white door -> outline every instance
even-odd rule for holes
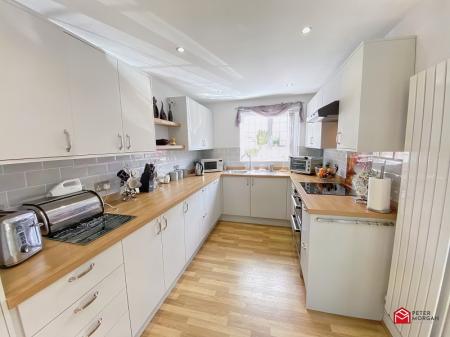
[[[24,11],[2,0],[0,4],[0,63],[2,67],[0,83],[1,120],[0,127],[0,160],[73,155],[67,138],[73,135],[70,107],[68,84],[64,61],[65,52],[64,47],[66,35],[53,25]]]
[[[287,200],[286,202],[288,180],[284,178],[258,178],[252,177],[251,192],[251,216],[253,217],[277,219],[285,219],[286,215],[286,208]]]
[[[210,184],[212,199],[213,197],[213,212],[212,210],[213,216],[212,221],[213,221],[212,225],[213,227],[220,217],[222,213],[222,198],[221,179],[217,179],[217,180]]]
[[[302,210],[302,224],[300,255],[300,265],[302,274],[306,289],[308,292],[308,268],[309,252],[309,248],[310,226],[311,218],[309,214],[306,210]]]
[[[186,260],[190,260],[196,251],[199,245],[200,241],[200,233],[203,226],[203,208],[202,191],[198,191],[187,199],[184,204],[184,215],[185,237]]]
[[[134,337],[142,327],[158,304],[165,292],[161,231],[161,223],[159,217],[128,236],[122,241],[129,307],[132,332]]]
[[[356,149],[358,140],[359,124],[359,118],[361,99],[363,60],[363,47],[360,47],[351,57],[342,70],[341,85],[341,95],[339,105],[338,132],[337,133],[337,149]]]
[[[250,216],[250,177],[236,177],[224,176],[222,181],[223,197],[223,213],[228,215],[243,216]]]
[[[75,151],[77,155],[116,153],[123,150],[122,131],[122,116],[117,69],[117,59],[113,58],[81,41],[68,36],[66,48],[67,71],[69,78],[71,105],[74,127],[74,137]]]
[[[154,151],[156,150],[154,121],[152,103],[152,96],[150,78],[136,69],[119,61],[118,65],[120,90],[122,110],[124,145],[126,152],[135,152]]]
[[[185,253],[185,233],[184,222],[183,203],[180,203],[172,208],[161,216],[162,226],[163,252],[164,270],[166,290],[170,288],[184,267],[186,259]]]
[[[188,116],[188,130],[189,146],[189,150],[199,150],[203,148],[204,139],[203,135],[204,121],[204,115],[202,111],[201,106],[196,102],[189,98],[187,99],[188,108],[187,110]]]

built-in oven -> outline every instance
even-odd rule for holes
[[[302,219],[302,202],[299,194],[294,187],[291,197],[292,206],[291,223],[292,235],[295,245],[296,251],[300,260],[301,246],[301,241]]]

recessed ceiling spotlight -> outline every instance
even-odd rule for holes
[[[311,32],[312,28],[309,26],[305,26],[302,30],[302,34],[305,35],[309,34]]]
[[[180,46],[181,47],[177,47],[176,50],[180,53],[184,53],[185,49],[184,48]]]

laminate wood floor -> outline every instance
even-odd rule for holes
[[[384,337],[389,335],[381,323],[305,310],[305,290],[303,281],[299,275],[299,264],[294,248],[289,228],[226,222],[219,222],[198,254],[154,317],[142,336],[149,337],[302,337],[310,336],[337,337]]]

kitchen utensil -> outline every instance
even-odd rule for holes
[[[194,163],[194,167],[195,175],[200,176],[201,176],[205,173],[202,172],[204,172],[204,168],[201,162],[199,161],[198,161]]]
[[[82,186],[81,182],[79,178],[75,178],[77,179],[66,180],[56,185],[52,188],[50,190],[47,195],[50,197],[54,197],[66,195],[82,191]]]
[[[43,244],[40,229],[40,224],[36,216],[36,213],[28,209],[27,211],[5,212],[0,211],[0,266],[5,267],[10,267],[19,264],[42,250]]]
[[[144,171],[140,179],[141,184],[140,191],[141,192],[150,192],[154,190],[155,170],[155,166],[152,164],[146,164],[144,170]]]

